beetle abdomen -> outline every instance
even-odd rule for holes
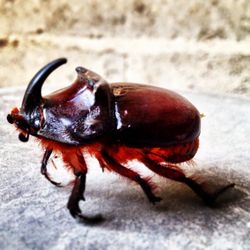
[[[199,146],[199,140],[198,138],[193,141],[192,142],[175,145],[169,147],[151,148],[147,150],[147,154],[152,160],[157,161],[158,157],[160,162],[163,158],[167,163],[179,163],[191,160],[193,158],[197,151]]]
[[[142,148],[134,147],[130,147],[125,145],[119,144],[104,144],[96,143],[83,147],[82,150],[87,150],[89,154],[98,159],[100,159],[100,152],[103,147],[109,154],[115,156],[119,163],[125,163],[129,161],[136,160],[143,162],[144,157],[147,156],[152,160],[159,163],[179,163],[191,160],[197,152],[199,145],[199,139],[195,139],[194,141],[188,143],[184,143],[179,145],[174,145],[166,147],[140,147]]]

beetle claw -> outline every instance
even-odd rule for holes
[[[83,223],[92,224],[96,224],[100,223],[105,220],[101,214],[98,214],[93,216],[89,216],[83,215],[79,206],[79,200],[77,199],[75,200],[69,200],[67,207],[68,208],[70,213],[72,217],[79,220],[79,222]]]
[[[45,170],[43,171],[42,172],[42,173],[49,182],[58,187],[63,187],[63,185],[61,183],[57,182],[56,182],[52,180],[51,179],[46,170]]]
[[[97,224],[101,223],[105,220],[101,214],[97,214],[97,215],[91,217],[87,216],[84,215],[80,213],[81,214],[77,214],[77,216],[75,218],[79,220],[79,222],[89,224]]]
[[[55,181],[50,181],[51,183],[57,187],[62,187],[64,186],[60,183],[54,182]]]
[[[52,152],[53,151],[47,148],[44,154],[41,167],[41,174],[44,175],[47,180],[54,185],[58,187],[62,187],[61,183],[56,182],[52,180],[51,179],[48,173],[47,168],[47,163]]]

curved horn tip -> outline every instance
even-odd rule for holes
[[[67,58],[61,57],[63,58],[60,58],[56,59],[56,60],[61,62],[62,64],[67,62]]]

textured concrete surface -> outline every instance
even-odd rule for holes
[[[235,189],[229,191],[219,198],[214,208],[207,207],[185,186],[154,176],[154,180],[159,187],[158,192],[163,199],[161,203],[154,206],[148,203],[140,188],[111,173],[103,173],[95,162],[91,161],[90,171],[87,179],[86,202],[80,204],[84,213],[90,215],[101,213],[106,219],[102,224],[93,226],[80,224],[71,218],[66,208],[66,204],[71,188],[56,188],[46,181],[40,174],[41,149],[33,139],[28,143],[20,143],[17,138],[18,134],[5,120],[6,115],[13,106],[20,105],[22,96],[24,90],[0,89],[0,136],[1,140],[0,149],[0,249],[121,249],[250,249],[250,153],[250,118],[249,114],[250,100],[231,96],[184,92],[183,94],[193,102],[205,116],[202,120],[202,129],[200,149],[195,158],[195,163],[191,165],[181,165],[188,172],[204,183],[208,189],[214,190],[218,186],[231,182],[236,184]],[[136,163],[132,167],[140,168],[142,173],[150,173]]]

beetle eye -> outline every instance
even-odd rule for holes
[[[12,123],[13,125],[14,121],[11,115],[9,113],[7,116],[7,120],[11,125]]]

